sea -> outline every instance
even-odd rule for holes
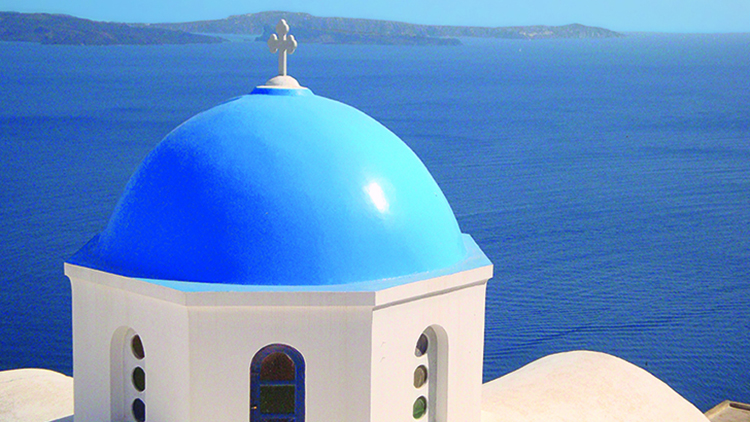
[[[549,354],[581,349],[611,353],[650,371],[703,411],[726,399],[750,402],[750,34],[630,34],[622,39],[508,40],[463,39],[460,47],[301,44],[289,60],[289,72],[314,93],[352,105],[378,120],[403,139],[421,158],[447,196],[463,232],[471,234],[495,266],[487,292],[484,376],[486,382]],[[129,177],[152,148],[173,128],[197,113],[253,89],[276,73],[277,60],[262,42],[239,38],[220,45],[144,46],[66,46],[0,42],[0,370],[37,366],[72,374],[70,283],[63,273],[63,262],[103,229]]]

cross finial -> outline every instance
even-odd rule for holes
[[[279,58],[279,76],[287,76],[287,54],[291,54],[296,50],[297,42],[292,34],[288,34],[289,28],[287,22],[282,18],[276,26],[276,32],[279,34],[272,34],[268,40],[268,45],[272,54],[278,52]]]

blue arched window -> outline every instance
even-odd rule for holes
[[[273,344],[264,347],[253,357],[250,370],[250,422],[304,422],[305,412],[305,367],[304,360],[300,352],[290,346],[279,344]]]

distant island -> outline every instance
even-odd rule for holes
[[[399,22],[365,19],[320,17],[304,13],[274,11],[231,16],[224,19],[177,23],[134,24],[93,21],[70,16],[38,13],[30,14],[11,12],[0,12],[0,41],[23,41],[50,44],[109,45],[118,44],[178,44],[227,42],[220,35],[235,34],[257,36],[258,42],[267,40],[279,19],[285,18],[292,28],[292,33],[298,41],[309,43],[342,44],[419,45],[461,45],[460,37],[512,39],[603,38],[623,37],[622,34],[606,29],[575,24],[560,26],[468,27],[458,26],[419,25]]]
[[[379,20],[329,17],[318,17],[305,13],[274,11],[231,16],[225,19],[178,23],[168,23],[152,24],[148,26],[197,33],[228,34],[263,34],[258,38],[264,42],[274,30],[275,25],[281,17],[287,20],[297,40],[312,43],[349,44],[418,44],[459,45],[459,37],[515,39],[590,38],[605,38],[622,37],[622,34],[606,29],[575,24],[560,26],[547,26],[479,27],[424,25]]]
[[[139,27],[123,23],[100,22],[64,15],[37,13],[32,14],[12,12],[0,12],[0,41],[12,41],[33,42],[45,44],[82,45],[144,45],[167,44],[219,43],[228,41],[220,37],[209,36],[162,28]]]

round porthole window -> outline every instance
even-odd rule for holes
[[[131,341],[131,349],[134,356],[139,360],[144,359],[145,355],[143,344],[139,335],[134,335]]]
[[[428,373],[427,369],[424,365],[420,365],[415,369],[414,374],[414,387],[419,388],[423,386],[427,381],[428,377]]]
[[[427,336],[425,334],[421,334],[417,342],[415,350],[415,355],[418,357],[423,356],[427,351],[429,343]]]
[[[135,399],[132,404],[132,413],[134,418],[136,422],[145,422],[146,418],[146,412],[145,403],[140,399]]]
[[[423,396],[419,396],[416,400],[413,405],[413,418],[418,419],[425,415],[427,411],[427,399]]]
[[[139,392],[143,392],[146,387],[146,378],[145,371],[140,367],[136,367],[132,373],[132,381],[134,386]]]

